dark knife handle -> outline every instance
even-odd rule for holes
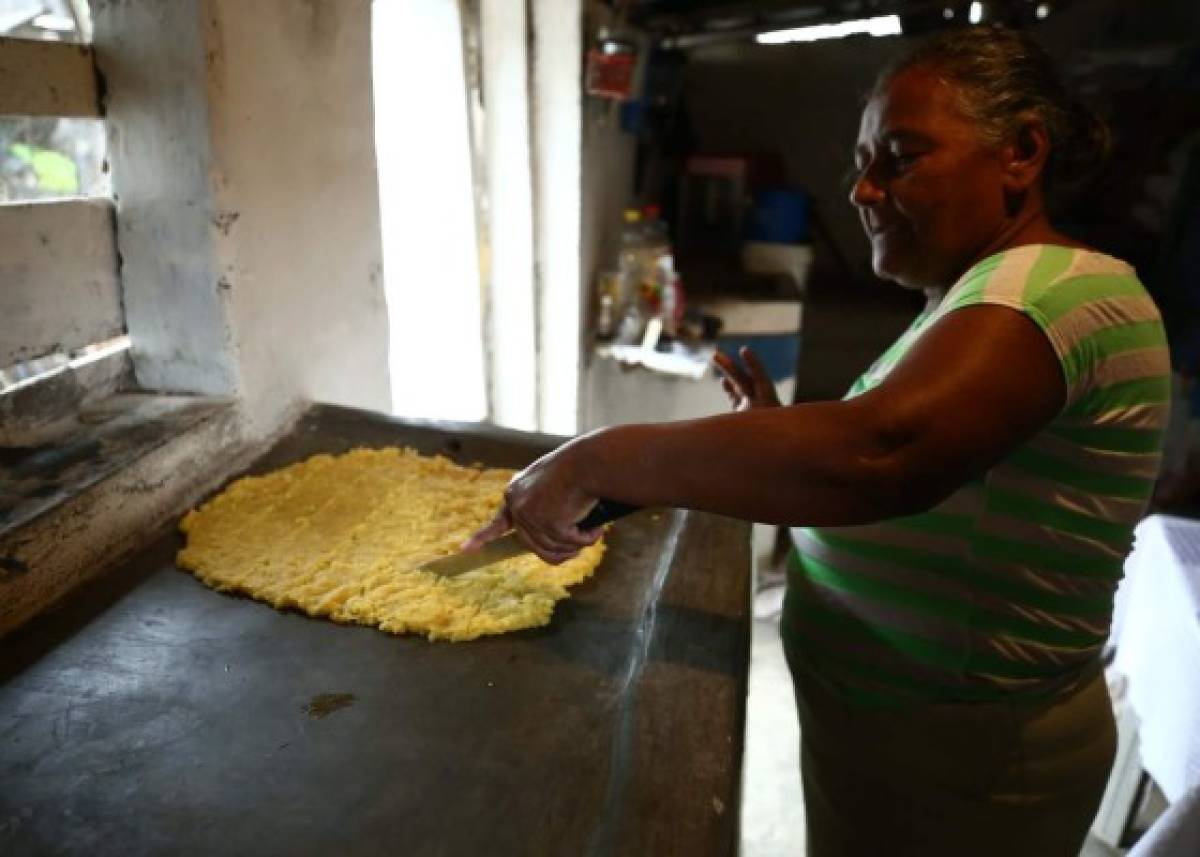
[[[606,524],[639,510],[640,507],[616,501],[601,498],[585,517],[576,525],[583,530],[590,530]]]

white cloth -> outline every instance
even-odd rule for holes
[[[1191,855],[1200,855],[1200,787],[1196,787],[1172,804],[1129,853],[1129,857],[1187,857]]]
[[[625,365],[632,366],[643,366],[651,370],[665,374],[678,376],[698,381],[708,377],[716,347],[711,345],[703,345],[693,349],[687,348],[675,348],[670,351],[658,351],[653,348],[621,344],[614,344],[597,347],[596,352],[600,357],[610,357]]]
[[[1140,748],[1143,765],[1172,803],[1200,784],[1200,522],[1154,514],[1137,527],[1135,547],[1126,564],[1126,576],[1117,597],[1111,642],[1116,646],[1115,669],[1128,678],[1128,701],[1138,716]]]

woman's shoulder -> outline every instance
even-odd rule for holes
[[[950,292],[938,312],[948,312],[971,305],[998,305],[1012,308],[1027,316],[1043,331],[1061,362],[1068,385],[1068,400],[1073,402],[1088,393],[1100,365],[1110,361],[1137,366],[1137,371],[1165,378],[1169,370],[1166,355],[1166,339],[1159,311],[1132,267],[1122,260],[1090,248],[1060,244],[1026,244],[999,252],[978,263]],[[1133,363],[1127,353],[1134,353],[1137,358]]]
[[[1098,300],[1115,299],[1145,301],[1153,305],[1133,266],[1120,259],[1088,246],[1076,243],[1043,243],[1021,245],[997,252],[978,262],[955,285],[948,296],[953,304],[986,303],[1004,304],[1020,308],[1039,307],[1056,316],[1078,305]]]

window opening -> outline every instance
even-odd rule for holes
[[[0,0],[0,36],[36,40],[87,43],[92,42],[92,25],[88,0]]]
[[[112,197],[106,157],[106,131],[104,119],[61,116],[4,115],[0,117],[0,206],[58,200]],[[89,44],[92,40],[92,24],[88,0],[0,0],[0,36],[15,48],[32,41]],[[107,358],[119,358],[131,348],[128,335],[122,334],[93,343],[65,343],[55,350],[6,366],[0,365],[0,398]],[[25,285],[28,300],[36,300],[62,278],[51,263],[41,289]],[[45,217],[45,211],[39,212],[5,212],[19,223],[21,218]],[[106,220],[88,219],[90,230],[108,228]],[[41,244],[49,245],[51,240],[47,234]],[[97,236],[78,236],[82,242]]]
[[[111,185],[105,162],[106,144],[103,120],[47,117],[10,117],[0,117],[0,204],[40,200],[103,197],[111,197]]]
[[[34,116],[0,116],[0,204],[57,199],[111,197],[111,187],[106,164],[106,135],[103,119],[94,119]],[[93,38],[89,0],[0,0],[0,37],[23,40],[90,44]]]

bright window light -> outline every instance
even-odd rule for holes
[[[969,11],[969,20],[971,24],[978,24],[981,22],[983,15],[983,4],[980,2],[972,2]]]
[[[826,39],[842,38],[853,34],[868,34],[874,36],[900,35],[902,31],[900,19],[896,14],[829,24],[814,25],[761,33],[756,36],[756,41],[761,44],[784,44],[796,42],[809,42]]]
[[[66,15],[42,14],[33,19],[33,25],[39,28],[52,31],[69,33],[75,30],[75,19]]]
[[[484,418],[487,410],[482,339],[479,263],[461,25],[458,0],[417,0],[413,2],[375,1],[373,19],[375,113],[385,289],[390,331],[390,361],[394,412],[400,416],[471,421]]]
[[[1036,8],[1036,17],[1039,19],[1044,19],[1048,17],[1050,13],[1050,9],[1049,5],[1044,3],[1038,5]]]

